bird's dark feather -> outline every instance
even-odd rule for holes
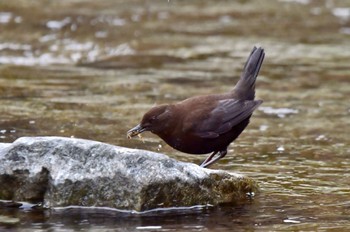
[[[204,138],[214,138],[226,133],[253,113],[253,112],[263,101],[248,101],[232,99],[219,100],[216,107],[212,110],[207,118],[194,126],[193,128],[189,129],[189,131],[193,131],[195,135]]]

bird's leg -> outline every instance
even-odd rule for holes
[[[212,159],[218,152],[219,151],[215,151],[205,159],[200,165],[202,167],[206,167],[204,165]]]
[[[201,167],[205,168],[211,165],[217,161],[222,158],[227,154],[227,150],[223,150],[225,151],[220,151],[218,155],[213,159],[212,160],[213,156],[218,152],[215,152],[211,155],[201,164]],[[208,159],[210,157],[209,161]]]

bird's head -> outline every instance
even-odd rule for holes
[[[131,138],[145,131],[149,131],[155,134],[158,134],[164,132],[164,130],[169,124],[171,117],[171,109],[170,111],[171,106],[167,105],[160,105],[152,108],[144,115],[141,121],[138,125],[131,129],[127,132],[127,138]]]

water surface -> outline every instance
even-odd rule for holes
[[[234,1],[95,1],[37,1],[29,3],[15,0],[0,2],[0,142],[11,142],[22,136],[63,136],[90,139],[128,147],[159,151],[179,160],[199,163],[206,157],[185,154],[175,151],[158,138],[150,134],[144,134],[145,143],[137,139],[127,140],[126,131],[138,123],[144,112],[155,104],[175,102],[196,95],[229,91],[237,81],[246,58],[254,45],[263,46],[266,51],[266,58],[257,82],[257,99],[263,99],[264,103],[255,113],[248,128],[229,148],[228,155],[212,167],[245,174],[260,182],[261,192],[251,200],[234,205],[142,214],[124,214],[103,210],[73,210],[57,211],[30,209],[0,209],[0,230],[45,231],[79,230],[130,231],[217,231],[248,230],[268,231],[275,230],[329,230],[348,231],[350,227],[350,137],[350,103],[350,5],[348,1],[260,1],[256,0]]]

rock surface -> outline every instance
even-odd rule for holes
[[[142,211],[162,207],[170,207],[228,203],[233,203],[242,198],[246,197],[247,193],[257,191],[257,186],[254,181],[241,175],[215,170],[201,168],[195,164],[180,162],[158,153],[115,146],[88,140],[57,137],[23,137],[12,143],[0,143],[0,200],[27,201],[33,203],[43,203],[45,207],[58,207],[75,205],[82,206],[95,206],[112,207],[117,209]]]

